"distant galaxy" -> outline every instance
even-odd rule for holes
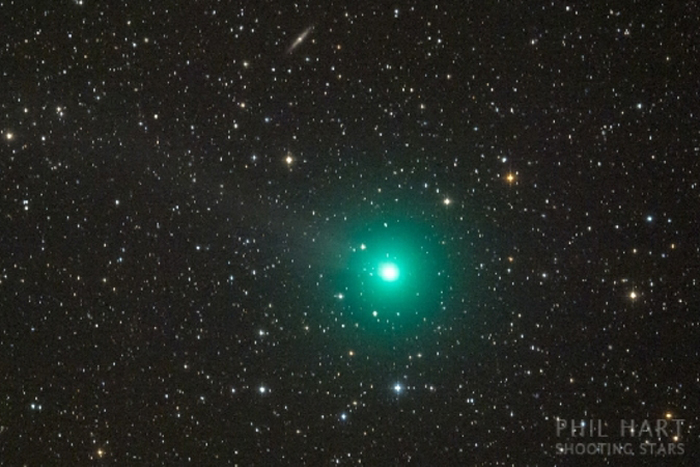
[[[306,38],[313,29],[313,26],[308,26],[302,33],[298,35],[294,41],[289,47],[287,50],[287,53],[290,54],[299,46],[303,43]]]

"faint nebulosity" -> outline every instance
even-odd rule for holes
[[[561,2],[202,2],[58,0],[51,2],[0,0],[0,216],[0,354],[0,465],[363,465],[480,466],[569,465],[695,465],[700,456],[699,419],[700,110],[699,9],[695,3],[580,4]],[[674,440],[642,432],[633,443],[684,443],[685,454],[567,456],[557,451],[557,420],[654,420],[683,419],[683,433]]]

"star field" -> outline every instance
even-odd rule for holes
[[[0,465],[502,465],[696,465],[700,458],[699,397],[700,131],[698,9],[695,4],[580,5],[556,1],[532,3],[362,2],[96,2],[89,0],[26,2],[0,0],[0,80],[0,355]],[[682,420],[682,434],[639,433],[640,442],[684,444],[684,454],[565,456],[556,449],[560,420]]]

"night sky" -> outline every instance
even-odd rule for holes
[[[5,465],[298,465],[437,466],[460,465],[696,465],[700,456],[700,299],[700,11],[694,2],[640,2],[622,7],[604,1],[584,6],[563,2],[306,2],[0,0],[0,464]],[[637,456],[561,454],[555,445],[577,440],[556,430],[560,420],[604,420],[612,435],[619,420],[684,420],[677,436],[642,433],[633,439]],[[639,443],[658,443],[642,460]]]

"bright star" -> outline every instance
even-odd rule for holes
[[[397,266],[393,263],[382,263],[379,267],[379,275],[383,280],[391,282],[397,280],[399,276],[399,270]]]
[[[403,388],[402,387],[400,384],[401,383],[396,383],[393,389],[397,394],[401,392]]]

